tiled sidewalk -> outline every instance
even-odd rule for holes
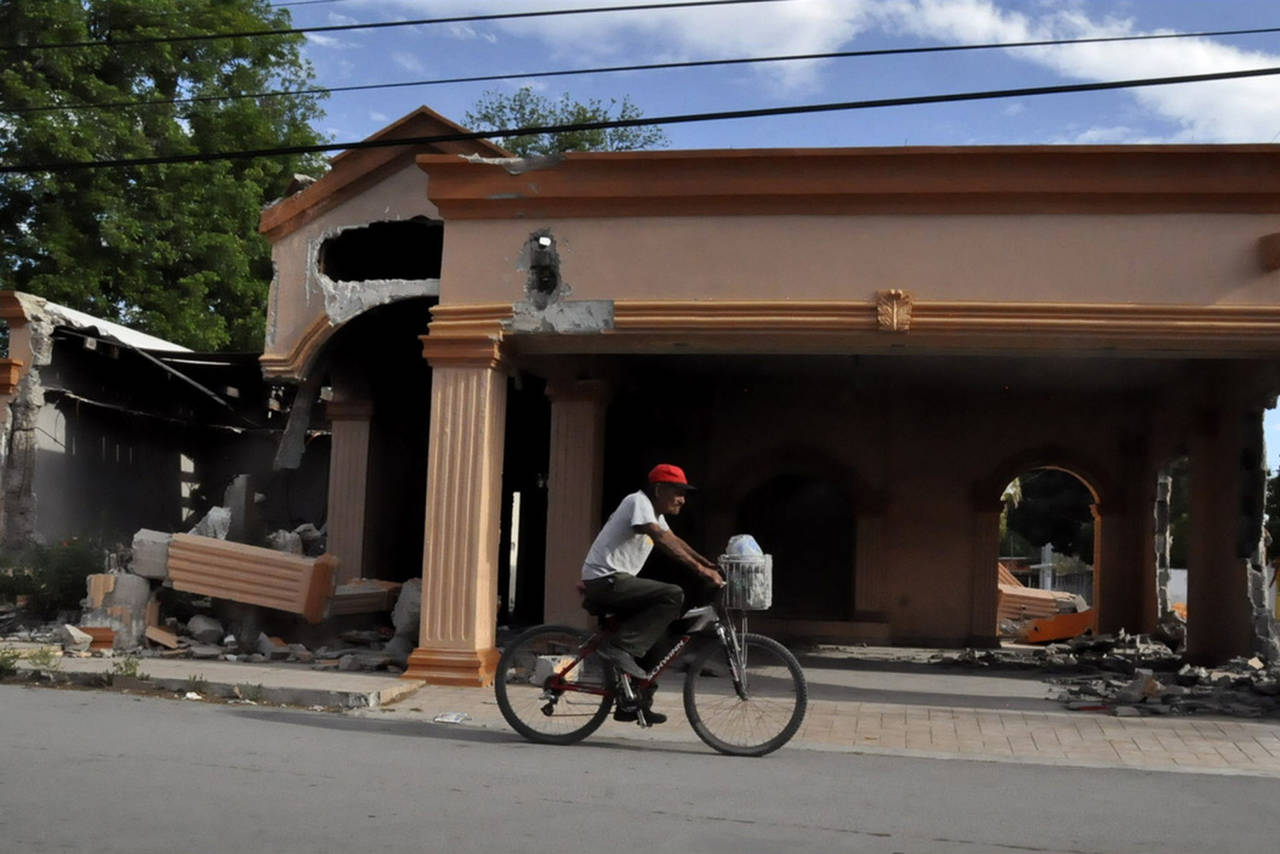
[[[1206,717],[1157,717],[1123,718],[1091,712],[1038,712],[976,708],[817,700],[810,703],[805,722],[790,746],[795,748],[1058,765],[1237,774],[1280,777],[1280,722]],[[507,730],[490,689],[426,687],[385,709],[353,712],[365,716],[392,716],[431,722],[438,714],[464,712],[469,719],[461,725]],[[646,730],[609,720],[592,738],[700,744],[683,715],[677,690],[660,694],[658,708],[672,717],[666,724]]]

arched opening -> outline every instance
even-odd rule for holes
[[[736,518],[738,531],[751,533],[766,552],[773,555],[774,576],[773,616],[786,619],[841,621],[852,619],[856,525],[854,499],[844,484],[833,478],[813,473],[789,472],[774,475],[751,490],[739,504]]]
[[[999,636],[1005,639],[1038,642],[1064,639],[1096,627],[1101,549],[1101,531],[1097,491],[1076,473],[1056,466],[1041,466],[1021,472],[1005,486],[1001,499],[997,608]]]

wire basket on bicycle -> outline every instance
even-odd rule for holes
[[[769,609],[772,603],[772,556],[767,554],[757,555],[737,555],[721,554],[717,561],[725,580],[723,605],[726,609],[744,611],[761,611]]]

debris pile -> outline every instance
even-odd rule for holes
[[[1101,674],[1055,679],[1063,689],[1058,699],[1072,710],[1111,711],[1118,716],[1161,715],[1206,713],[1253,717],[1280,710],[1280,666],[1269,666],[1258,657],[1236,658],[1221,666],[1209,668],[1184,664],[1178,669],[1159,673],[1148,668],[1135,668],[1131,675]]]
[[[1221,666],[1208,668],[1190,665],[1166,642],[1152,635],[1132,635],[1122,630],[1113,635],[1085,636],[1032,649],[965,650],[934,655],[929,662],[961,667],[1042,670],[1057,674],[1049,678],[1060,689],[1056,699],[1072,710],[1110,712],[1118,716],[1169,715],[1204,713],[1251,717],[1280,711],[1280,663],[1267,664],[1260,658],[1235,658]],[[1185,637],[1185,624],[1171,622],[1160,627],[1163,638],[1182,628],[1178,641]]]

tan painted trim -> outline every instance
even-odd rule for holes
[[[508,303],[483,303],[471,305],[436,305],[431,310],[432,318],[427,335],[419,336],[422,346],[423,357],[434,367],[449,365],[486,365],[496,368],[502,360],[503,321],[511,318],[512,306]]]
[[[302,379],[308,366],[324,344],[338,327],[331,323],[326,314],[316,318],[295,342],[290,351],[285,354],[263,354],[259,360],[264,376],[268,378],[289,379]]]
[[[508,151],[487,140],[466,140],[425,146],[398,146],[352,149],[341,152],[330,160],[330,171],[309,187],[276,203],[264,211],[260,219],[259,230],[273,243],[365,189],[384,175],[410,164],[414,155],[426,150],[441,152],[443,156],[455,158],[461,155],[476,154],[489,157],[511,156]],[[467,129],[422,105],[371,135],[366,141],[465,133]]]
[[[446,220],[530,217],[577,217],[903,213],[1071,213],[1280,212],[1280,145],[1203,145],[1199,146],[1047,146],[736,150],[572,153],[554,167],[513,175],[498,166],[427,154],[417,157],[418,166],[431,174],[427,194]]]
[[[910,327],[905,330],[881,325],[880,301],[663,301],[619,300],[614,302],[614,331],[605,335],[631,335],[651,333],[796,332],[821,333],[881,332],[895,342],[941,334],[1019,336],[1034,345],[1036,337],[1054,336],[1045,346],[1055,346],[1063,337],[1168,338],[1193,348],[1197,340],[1246,339],[1280,343],[1280,306],[1218,306],[959,301],[934,301],[911,298]]]
[[[17,292],[9,290],[0,291],[0,318],[11,323],[15,321],[25,322],[29,320],[22,302]]]
[[[8,358],[0,359],[0,398],[4,399],[0,404],[7,403],[7,398],[11,396],[16,392],[24,372],[22,370],[25,364],[22,360]]]

